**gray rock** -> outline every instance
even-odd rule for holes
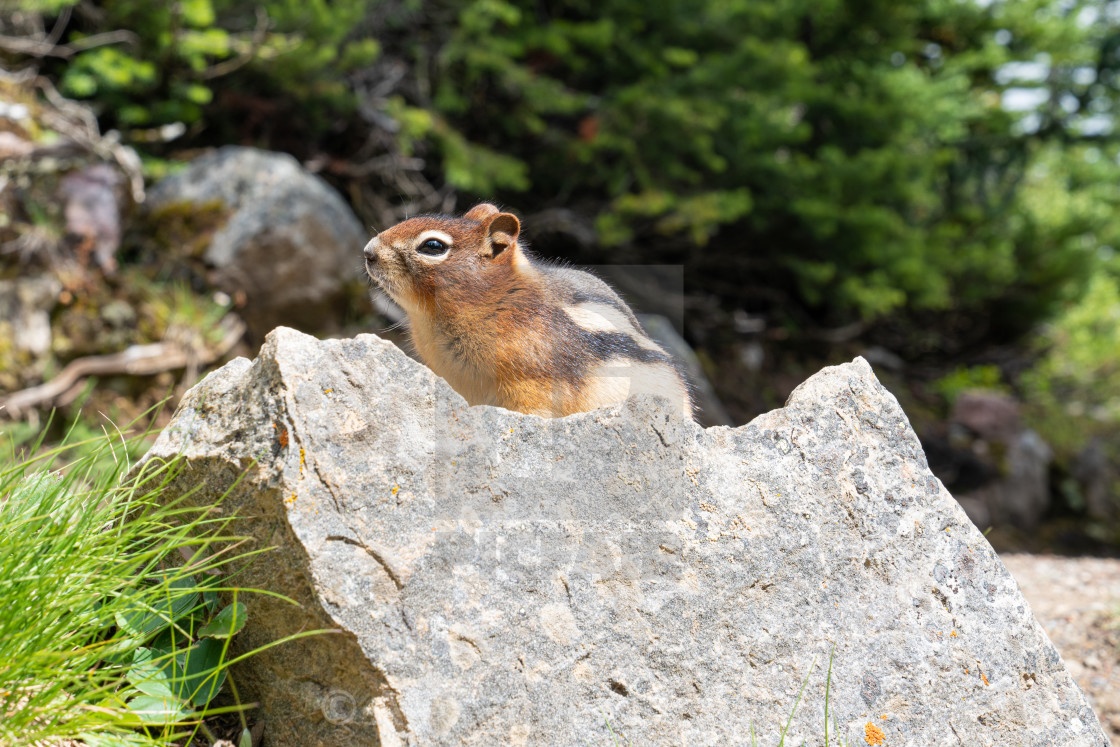
[[[1110,464],[1107,451],[1101,441],[1094,437],[1076,457],[1071,469],[1071,476],[1077,483],[1079,490],[1085,501],[1087,512],[1090,518],[1106,522],[1114,522],[1120,510],[1112,490],[1117,478],[1115,467]]]
[[[974,390],[961,393],[954,403],[950,421],[964,426],[981,438],[987,440],[1010,440],[1019,434],[1022,429],[1019,403],[1014,398],[1001,393],[983,390]]]
[[[211,283],[233,296],[244,292],[248,304],[241,312],[252,332],[260,337],[281,323],[307,330],[319,329],[336,319],[344,306],[347,285],[362,281],[360,252],[369,237],[348,206],[330,186],[304,169],[292,156],[243,147],[227,146],[194,160],[185,170],[163,180],[149,192],[150,211],[183,203],[202,206],[219,199],[231,211],[227,221],[215,234],[203,257],[213,269]]]
[[[994,526],[1012,525],[1028,531],[1037,527],[1051,505],[1050,466],[1053,460],[1053,451],[1037,432],[1023,426],[1019,402],[1006,394],[983,390],[963,392],[955,402],[945,437],[932,433],[926,433],[925,445],[932,469],[951,489],[971,520],[982,529]]]
[[[36,357],[45,355],[50,349],[52,339],[50,321],[50,313],[57,303],[62,287],[61,282],[52,276],[44,275],[5,280],[0,278],[0,327],[11,325],[6,335],[15,349],[29,353]]]
[[[974,523],[983,527],[1008,524],[1027,530],[1033,529],[1039,525],[1051,502],[1049,471],[1054,452],[1038,433],[1027,428],[1005,441],[997,441],[1000,469],[998,478],[980,487],[961,494],[959,500]]]
[[[621,743],[722,745],[758,743],[774,745],[805,683],[785,744],[824,744],[826,673],[830,665],[829,734],[863,745],[872,726],[884,732],[884,745],[1107,745],[1099,723],[999,558],[934,476],[903,412],[863,360],[822,370],[794,391],[786,406],[736,429],[683,422],[667,402],[644,396],[594,412],[551,421],[484,406],[472,408],[432,373],[374,335],[324,342],[280,328],[269,336],[255,361],[236,359],[191,389],[147,458],[183,455],[186,466],[169,494],[199,488],[193,499],[212,501],[244,474],[223,505],[262,546],[275,546],[237,582],[266,587],[300,601],[299,609],[265,596],[253,597],[242,644],[255,647],[286,633],[325,627],[340,631],[279,646],[244,662],[237,682],[243,695],[260,701],[269,744],[612,744],[611,729]]]

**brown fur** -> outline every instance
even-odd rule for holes
[[[691,404],[685,382],[663,351],[647,339],[623,302],[604,283],[585,273],[534,264],[519,243],[520,223],[516,217],[484,202],[460,217],[426,216],[409,219],[376,235],[365,248],[367,272],[408,314],[411,339],[421,359],[473,405],[487,404],[548,417],[587,411],[622,400],[628,391],[652,391],[676,399],[690,416]],[[621,320],[616,331],[589,331],[570,310],[587,296]],[[441,256],[430,256],[419,250],[432,238],[449,248]]]

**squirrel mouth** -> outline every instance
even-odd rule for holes
[[[383,289],[385,289],[385,280],[383,279],[381,271],[376,262],[372,261],[367,257],[364,261],[364,269],[367,276],[372,282]]]
[[[399,301],[391,280],[386,277],[380,266],[373,262],[366,260],[365,265],[366,273],[376,287],[389,296],[393,301],[399,305]]]
[[[377,285],[388,293],[388,281],[384,274],[383,270],[377,261],[366,258],[364,262],[364,268],[368,277]]]

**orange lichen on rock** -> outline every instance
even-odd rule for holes
[[[865,726],[865,737],[867,744],[872,746],[884,744],[884,733],[879,727],[869,721]]]

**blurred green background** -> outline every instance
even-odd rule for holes
[[[1120,130],[1120,2],[1079,0],[774,1],[738,0],[336,0],[110,0],[3,0],[0,58],[8,71],[33,67],[64,95],[92,106],[103,132],[113,130],[142,156],[146,178],[155,181],[204,148],[234,143],[290,153],[337,188],[372,232],[410,212],[495,201],[521,214],[537,254],[583,265],[678,265],[684,267],[683,333],[736,425],[782,402],[791,388],[820,367],[866,353],[926,441],[960,451],[950,416],[961,393],[980,390],[1008,397],[1053,449],[1049,545],[1088,543],[1106,550],[1120,545],[1120,263]],[[1089,447],[1104,454],[1107,510],[1091,511],[1078,464]],[[350,321],[365,324],[360,296]],[[1029,543],[1033,536],[1007,535],[1006,543]]]

